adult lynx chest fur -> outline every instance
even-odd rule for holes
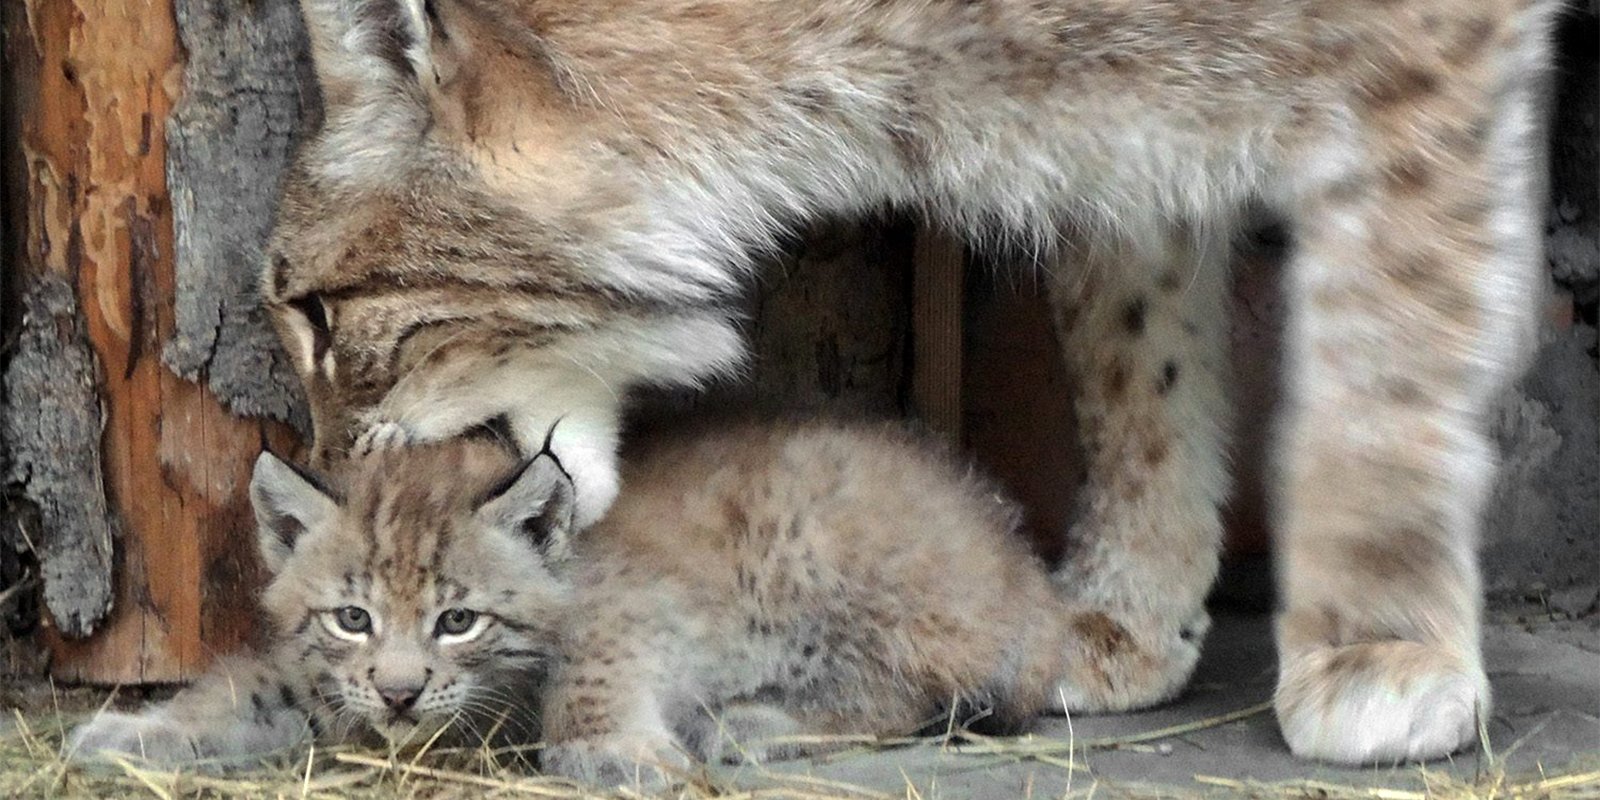
[[[1003,240],[1031,249],[1053,288],[1064,355],[1078,377],[1078,411],[1091,473],[1059,578],[1065,592],[1106,615],[1106,658],[1154,668],[1101,708],[1133,708],[1171,695],[1186,681],[1216,560],[1229,416],[1222,377],[1227,245],[1246,204],[1267,205],[1291,225],[1287,398],[1277,454],[1283,587],[1279,716],[1294,751],[1344,762],[1440,756],[1468,743],[1489,699],[1478,649],[1477,572],[1471,555],[1482,497],[1492,472],[1485,409],[1523,360],[1540,279],[1539,81],[1553,0],[1246,0],[1216,4],[1173,0],[826,0],[808,4],[772,0],[302,0],[326,107],[322,128],[301,147],[287,183],[263,292],[309,391],[320,457],[400,439],[436,440],[503,413],[530,447],[560,418],[554,447],[576,482],[578,526],[596,521],[616,496],[620,400],[632,384],[691,384],[737,365],[743,348],[725,304],[757,251],[789,226],[818,215],[909,208],[980,242]]]

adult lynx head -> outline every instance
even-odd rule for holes
[[[422,439],[442,438],[506,412],[525,445],[534,446],[553,421],[564,420],[555,448],[585,489],[578,517],[590,522],[611,498],[617,397],[639,380],[685,382],[726,367],[739,357],[738,339],[716,299],[730,281],[646,230],[637,201],[650,179],[613,166],[622,156],[606,138],[618,122],[561,79],[561,67],[514,5],[448,0],[303,0],[325,110],[320,128],[310,133],[288,172],[262,284],[265,301],[309,395],[315,430],[313,464],[324,465],[377,423],[393,423]]]
[[[265,453],[258,459],[251,488],[264,560],[274,575],[262,598],[286,663],[303,665],[320,701],[339,714],[339,724],[371,729],[396,744],[424,740],[453,721],[480,737],[528,700],[515,688],[536,675],[553,650],[569,590],[560,573],[566,557],[573,505],[570,483],[548,453],[519,463],[493,443],[456,439],[441,444],[387,451],[349,464],[343,484],[328,485]]]

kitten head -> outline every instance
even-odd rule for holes
[[[262,556],[273,576],[262,601],[277,630],[278,645],[305,667],[321,699],[343,724],[368,727],[395,744],[417,744],[453,722],[479,737],[529,698],[514,689],[537,675],[553,652],[570,592],[562,570],[568,556],[574,490],[558,462],[547,453],[521,461],[493,443],[466,438],[399,449],[348,461],[336,481],[324,481],[265,452],[258,458],[251,486]]]

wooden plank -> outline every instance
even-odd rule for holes
[[[762,266],[760,283],[752,298],[750,336],[752,357],[751,376],[763,404],[793,407],[832,408],[889,416],[900,414],[908,318],[907,278],[911,270],[909,227],[836,220],[813,226],[800,244]]]
[[[165,125],[181,87],[180,54],[171,2],[76,4],[27,0],[23,15],[8,14],[12,53],[25,67],[8,71],[8,93],[20,124],[17,140],[28,206],[13,214],[23,256],[16,270],[23,285],[47,272],[72,285],[100,372],[99,400],[105,414],[100,456],[108,505],[121,524],[113,608],[88,639],[71,636],[80,631],[46,619],[44,637],[52,651],[52,672],[61,679],[99,682],[165,682],[193,677],[219,652],[233,648],[249,633],[256,579],[245,490],[252,456],[265,438],[287,442],[285,430],[229,416],[207,390],[178,378],[160,364],[160,347],[174,334],[173,222],[166,181]]]
[[[910,285],[913,232],[909,223],[828,220],[811,227],[780,252],[764,257],[742,307],[749,344],[748,362],[737,380],[720,381],[705,389],[641,389],[630,401],[630,437],[645,435],[679,423],[684,415],[726,409],[736,412],[754,409],[769,413],[816,412],[891,418],[904,414],[909,349]]]
[[[912,329],[913,346],[912,365],[912,405],[915,412],[929,428],[945,436],[954,446],[962,445],[963,300],[967,257],[964,245],[948,233],[930,228],[918,231],[913,254]]]
[[[985,471],[996,478],[1024,508],[1023,531],[1039,554],[1050,562],[1060,558],[1084,469],[1074,412],[1074,387],[1051,322],[1048,293],[1042,283],[1031,280],[1026,265],[1009,265],[981,271],[986,274],[968,284],[965,343],[975,355],[964,371],[964,428],[968,450]]]

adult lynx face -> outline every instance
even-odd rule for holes
[[[508,413],[522,444],[531,450],[559,419],[554,449],[582,488],[577,511],[580,527],[595,521],[615,495],[618,398],[639,382],[687,384],[729,368],[741,359],[741,343],[723,303],[735,277],[707,266],[704,253],[684,253],[689,238],[668,231],[635,235],[612,223],[650,213],[631,204],[650,179],[624,172],[602,175],[620,154],[571,140],[558,131],[601,121],[600,109],[575,106],[528,61],[542,48],[500,18],[511,11],[472,3],[435,5],[339,0],[306,8],[326,108],[322,127],[302,149],[288,174],[262,287],[266,302],[308,392],[314,426],[314,465],[347,452],[356,436],[383,422],[415,438],[440,439]],[[526,102],[544,109],[535,120],[502,112]],[[526,146],[531,160],[516,162],[505,157]],[[519,98],[501,110],[498,98]]]
[[[480,737],[513,720],[528,700],[520,692],[550,656],[568,592],[556,570],[564,552],[571,511],[571,492],[565,476],[548,454],[520,464],[488,443],[406,453],[402,480],[390,480],[387,465],[371,464],[348,495],[297,472],[267,453],[258,462],[252,489],[266,561],[275,574],[262,600],[278,631],[278,650],[309,675],[314,695],[335,713],[336,724],[370,728],[394,744],[417,744],[454,722]]]

